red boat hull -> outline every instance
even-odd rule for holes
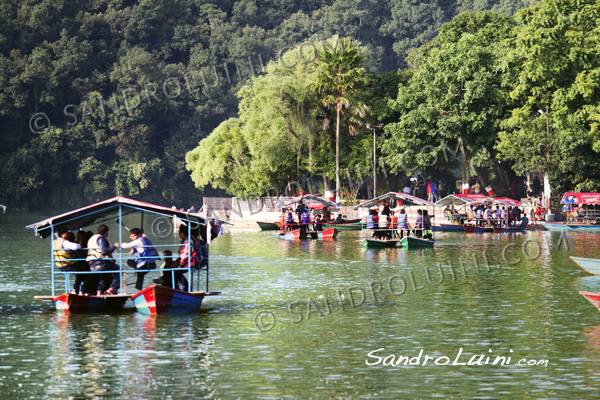
[[[85,296],[67,293],[65,293],[53,298],[57,310],[61,310],[67,313],[82,313],[98,311],[112,311],[122,309],[129,296]]]
[[[580,291],[579,293],[589,301],[600,311],[600,293],[598,292],[592,292]]]
[[[137,311],[146,314],[164,314],[187,313],[199,311],[202,301],[204,297],[204,293],[200,293],[186,292],[160,285],[151,285],[131,297],[136,307]]]
[[[280,234],[280,237],[286,239],[293,239],[297,240],[302,239],[334,239],[340,231],[334,228],[324,230],[315,232],[313,231],[305,232],[306,236],[302,237],[301,236],[302,231],[299,229],[289,232],[285,234]]]

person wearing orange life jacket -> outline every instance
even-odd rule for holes
[[[77,267],[78,263],[76,259],[78,258],[76,251],[82,248],[80,244],[68,240],[69,232],[65,227],[58,230],[58,237],[53,243],[55,264],[61,272],[67,272],[78,271]],[[75,294],[79,293],[81,289],[80,287],[83,281],[81,274],[72,274],[75,279],[71,293]]]
[[[119,248],[119,242],[111,246],[107,239],[109,228],[105,225],[99,225],[97,233],[90,238],[87,245],[88,249],[88,255],[86,259],[90,266],[90,271],[117,271],[121,268],[113,262],[112,253]],[[98,282],[97,291],[97,296],[104,294],[109,295],[113,295],[117,294],[120,286],[120,274],[117,272],[112,272],[112,281],[109,289],[104,292],[106,284],[106,276],[109,274],[101,274]]]

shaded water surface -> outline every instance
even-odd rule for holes
[[[600,278],[587,275],[569,259],[569,255],[600,258],[597,234],[538,232],[519,234],[439,234],[436,249],[412,250],[395,249],[365,250],[359,242],[366,232],[343,232],[337,241],[282,242],[272,232],[234,230],[211,244],[211,290],[221,291],[223,295],[206,299],[199,314],[176,316],[143,316],[130,309],[114,314],[70,315],[54,311],[52,304],[33,300],[35,294],[50,294],[50,241],[37,238],[23,226],[51,215],[9,211],[0,217],[0,398],[68,399],[271,398],[438,398],[600,398],[600,313],[577,292],[581,290],[600,291]],[[451,365],[462,348],[458,363],[467,363],[472,357],[484,365]],[[109,240],[118,241],[118,228],[113,223]],[[156,244],[174,243],[174,239],[149,238]],[[512,358],[508,363],[492,365],[496,357]],[[133,228],[137,220],[126,216],[124,223]],[[401,355],[413,360],[413,366],[404,360],[395,366]],[[146,277],[146,285],[159,274],[154,272]],[[537,365],[516,365],[521,359]],[[426,354],[431,358],[423,365]]]

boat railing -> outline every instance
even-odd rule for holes
[[[57,263],[66,261],[70,263],[83,262],[88,263],[87,258],[71,258],[58,260],[52,257],[53,263],[52,279],[54,282],[54,276],[65,275],[65,291],[69,293],[71,286],[71,275],[86,274],[84,275],[119,273],[121,281],[121,289],[126,293],[127,282],[122,278],[128,274],[144,272],[166,272],[171,271],[172,277],[172,287],[175,288],[176,282],[174,275],[176,271],[184,271],[189,273],[189,290],[192,291],[194,284],[194,272],[198,272],[196,279],[196,290],[200,291],[200,272],[206,272],[206,286],[208,292],[209,277],[208,246],[204,244],[200,244],[198,249],[200,255],[196,257],[188,256],[188,266],[175,268],[131,269],[123,269],[123,261],[139,259],[154,259],[158,256],[136,257],[124,254],[121,250],[129,250],[120,248],[118,256],[102,258],[98,260],[113,262],[120,268],[114,271],[93,271],[89,270],[75,271],[60,271]],[[142,247],[167,247],[182,246],[179,243]],[[99,249],[100,248],[81,248],[75,251]],[[191,267],[192,258],[196,260],[196,266]],[[55,295],[53,283],[52,291],[52,295]]]

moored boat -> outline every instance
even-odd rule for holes
[[[474,225],[467,225],[467,224],[463,226],[465,232],[470,233],[485,233],[494,232],[494,229],[491,227],[478,227]]]
[[[579,257],[575,257],[571,256],[570,258],[581,268],[587,272],[594,275],[600,275],[600,259],[585,258]]]
[[[335,239],[339,232],[336,228],[332,228],[321,231],[306,231],[303,233],[301,229],[297,229],[286,233],[281,233],[277,236],[282,239],[293,240],[316,239]]]
[[[262,231],[272,231],[276,230],[276,231],[280,230],[280,223],[278,222],[270,222],[258,221],[256,222]]]
[[[600,293],[596,292],[579,291],[579,294],[586,298],[589,301],[600,311]]]
[[[424,247],[433,248],[435,241],[431,239],[425,239],[412,236],[406,236],[400,240],[400,244],[405,247],[412,248],[422,248]]]
[[[376,239],[366,238],[368,239],[364,239],[362,243],[363,243],[364,247],[369,248],[394,248],[398,246],[400,241],[395,239],[389,240]]]
[[[463,232],[465,231],[463,227],[463,225],[455,224],[440,224],[444,232],[445,231],[450,231]]]

